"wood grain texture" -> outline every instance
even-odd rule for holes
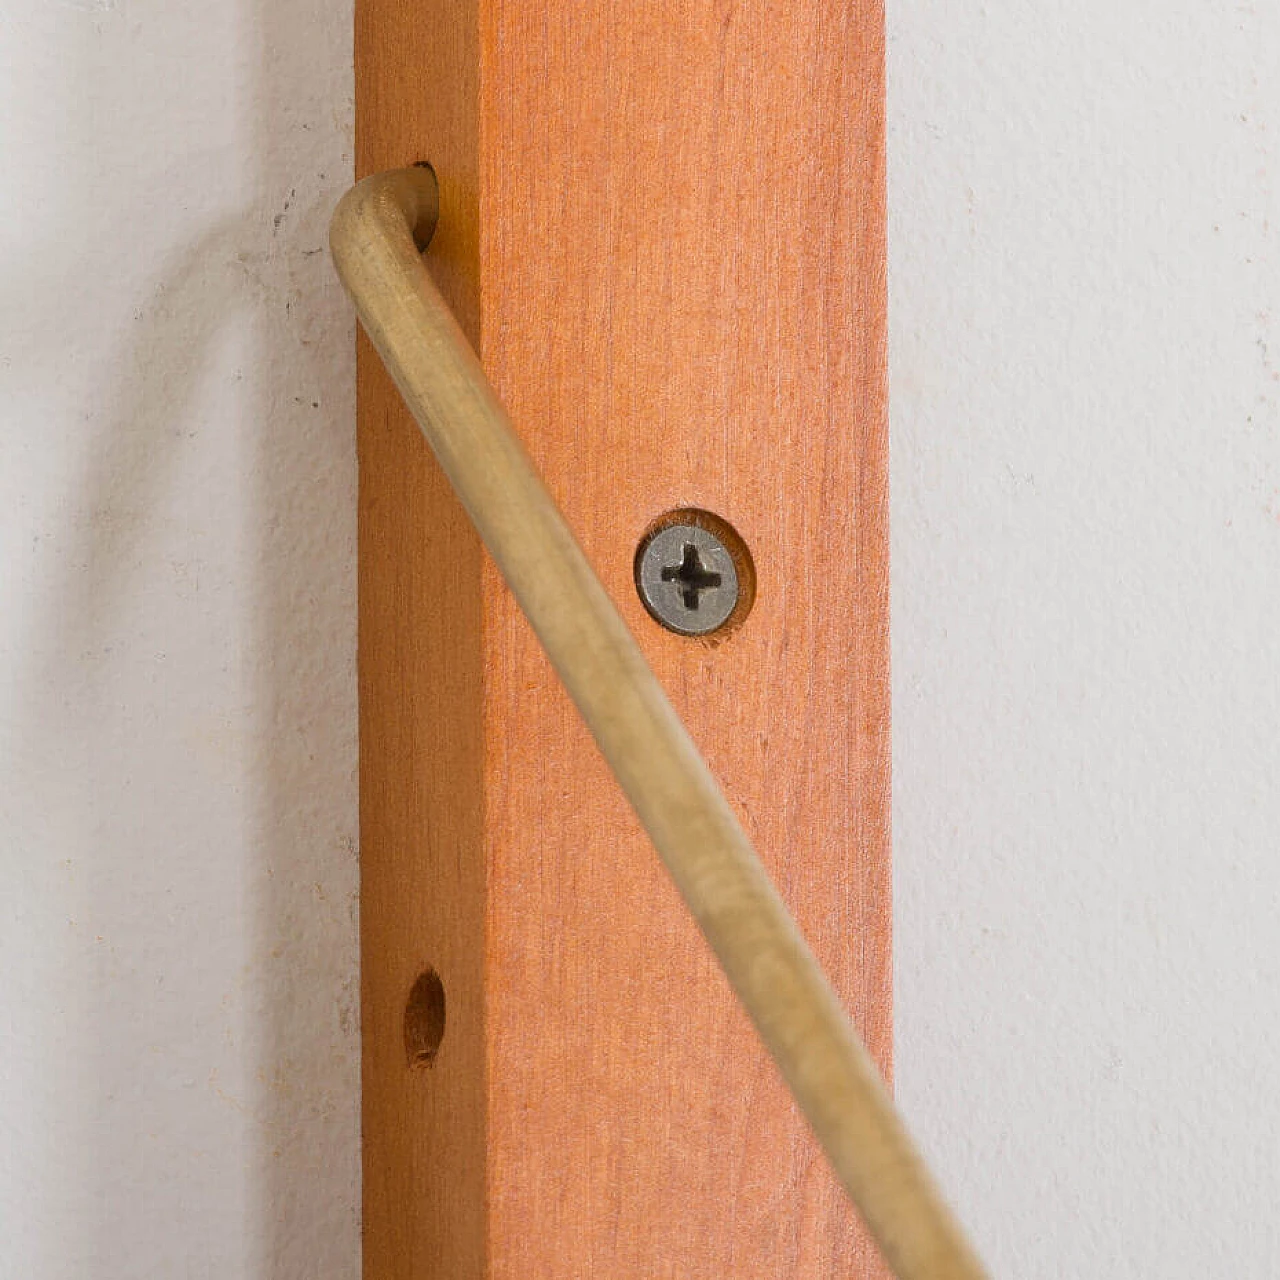
[[[609,7],[359,0],[357,162],[362,173],[431,157],[441,178],[441,229],[428,257],[548,483],[707,757],[876,1057],[888,1069],[890,1020],[882,22],[879,2]],[[872,1276],[880,1265],[521,617],[474,541],[386,378],[363,349],[360,374],[362,805],[367,1275],[374,1277]],[[654,515],[686,504],[720,512],[747,538],[760,576],[757,603],[745,625],[719,646],[669,636],[645,615],[630,581],[635,542]],[[401,1016],[412,982],[426,964],[440,971],[449,1002],[445,1039],[432,1069],[406,1066]]]
[[[358,182],[338,205],[329,228],[333,259],[366,331],[616,780],[832,1166],[899,1280],[981,1280],[986,1276],[893,1107],[884,1079],[774,886],[747,835],[640,648],[538,474],[467,338],[429,274],[422,256],[439,220],[438,183],[429,167],[416,166],[383,172]],[[444,990],[434,968],[415,980],[405,1013],[405,1048],[411,1068],[435,1063],[444,1029]]]

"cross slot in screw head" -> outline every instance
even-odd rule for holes
[[[708,530],[694,524],[671,524],[657,530],[642,545],[637,560],[637,584],[641,598],[651,615],[665,627],[682,635],[706,635],[718,629],[730,618],[739,600],[739,583],[734,561],[724,543]]]

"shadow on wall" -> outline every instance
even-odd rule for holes
[[[327,216],[350,179],[350,5],[322,16],[299,0],[241,0],[240,21],[257,45],[256,73],[230,108],[244,121],[251,205],[172,250],[119,338],[84,417],[87,446],[76,489],[61,498],[66,537],[18,685],[17,741],[31,743],[37,805],[54,814],[43,853],[74,850],[87,934],[58,959],[84,998],[63,1016],[75,1083],[58,1087],[73,1108],[39,1247],[57,1277],[359,1276],[359,1059],[355,671],[355,491],[353,322],[327,255]],[[205,528],[216,554],[189,553],[202,515],[223,505],[227,516]],[[230,691],[210,723],[210,684]],[[63,257],[86,262],[98,250],[81,242]],[[233,422],[208,413],[209,404],[232,405]],[[211,378],[241,384],[211,398]],[[199,225],[200,204],[188,203],[181,219]],[[210,190],[207,209],[226,208],[221,192]],[[54,287],[32,274],[22,287]]]
[[[256,1015],[266,1071],[256,1082],[258,1182],[253,1200],[262,1277],[360,1275],[358,873],[355,557],[356,509],[354,318],[328,255],[329,214],[352,178],[352,68],[350,0],[331,5],[324,19],[330,74],[316,76],[297,32],[318,21],[310,0],[252,0],[245,8],[259,31],[257,105],[260,208],[250,249],[235,261],[250,288],[261,347],[261,403],[256,466],[259,554],[253,601],[262,661],[257,679],[260,716],[253,767],[257,879],[248,896],[258,974]]]

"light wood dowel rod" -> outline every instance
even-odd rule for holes
[[[340,202],[329,229],[333,257],[362,323],[655,846],[845,1187],[899,1280],[976,1280],[985,1273],[924,1167],[864,1046],[766,874],[753,848],[634,640],[531,464],[469,345],[420,258],[438,219],[437,185],[432,171],[422,167],[375,175],[358,184]]]

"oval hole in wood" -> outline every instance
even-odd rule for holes
[[[441,979],[433,968],[427,967],[416,980],[409,995],[404,1015],[404,1038],[408,1065],[412,1068],[430,1068],[434,1063],[445,1031],[445,993]]]

